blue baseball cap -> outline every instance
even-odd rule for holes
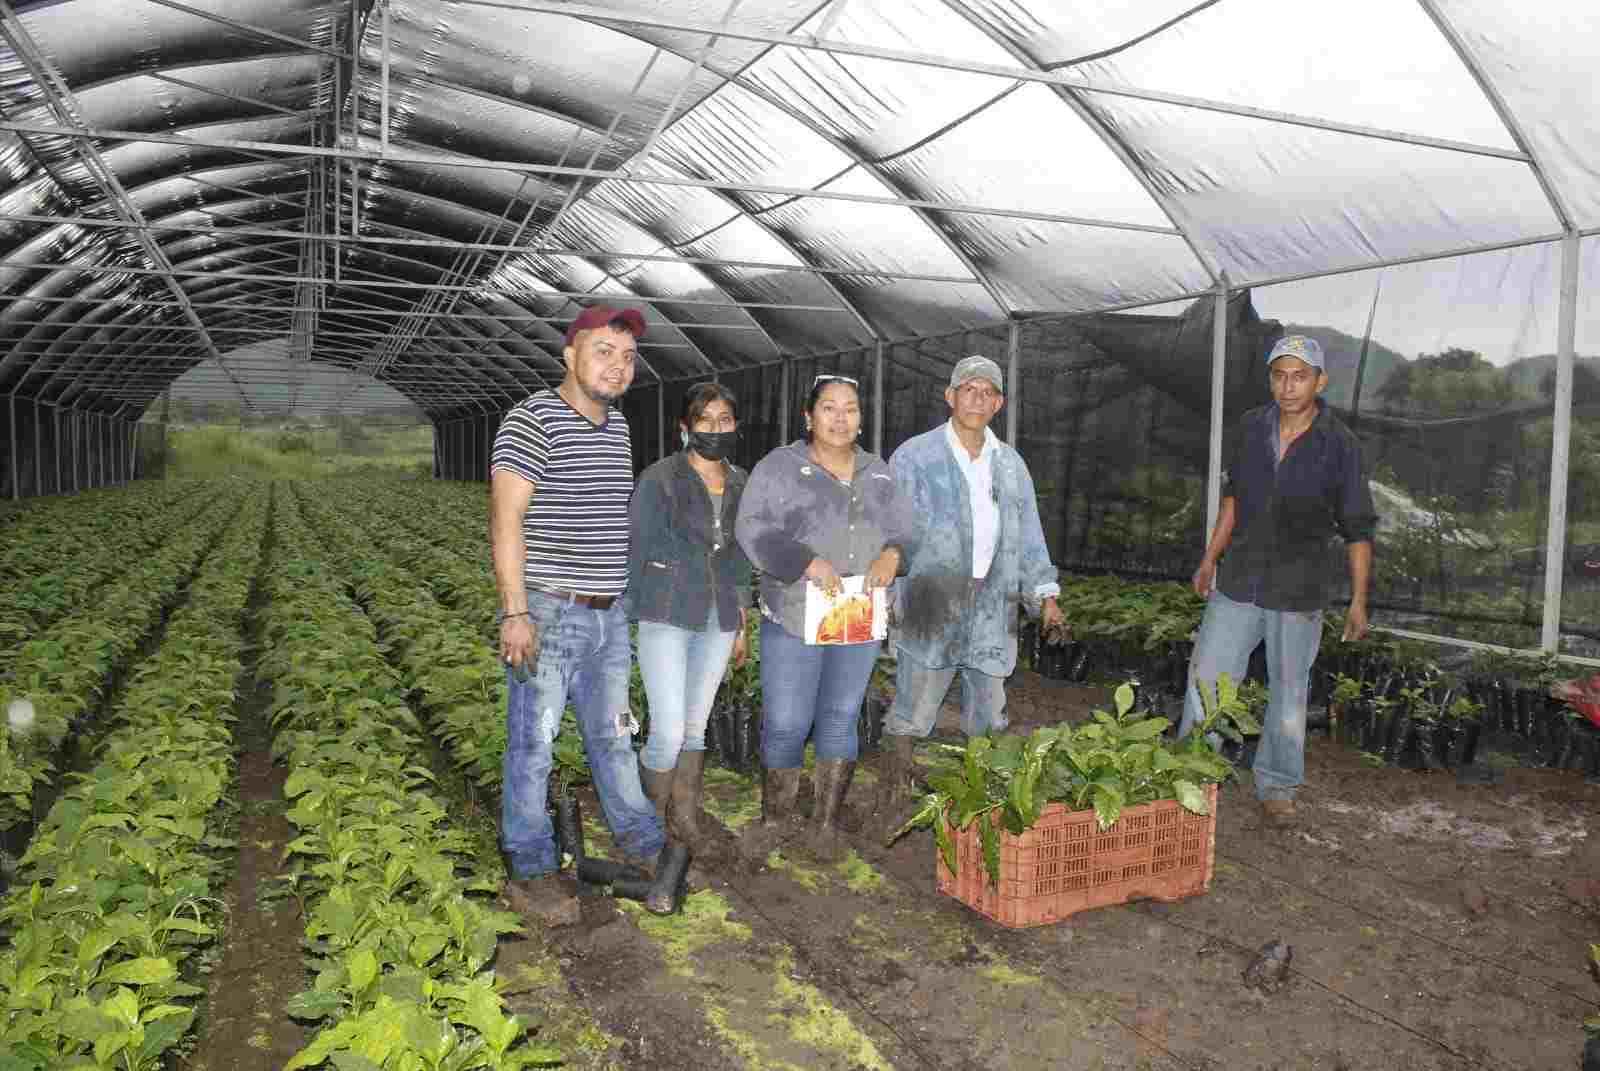
[[[1315,339],[1302,335],[1288,335],[1275,342],[1266,359],[1269,365],[1278,358],[1287,356],[1294,357],[1319,370],[1325,371],[1325,365],[1323,348]]]

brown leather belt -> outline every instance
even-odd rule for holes
[[[571,592],[561,589],[534,584],[528,586],[533,590],[545,595],[551,596],[563,601],[585,606],[601,611],[610,609],[618,597],[614,595],[594,595]]]

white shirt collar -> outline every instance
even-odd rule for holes
[[[991,455],[998,445],[999,440],[990,427],[984,427],[984,443],[977,458],[972,458],[966,447],[961,441],[957,433],[952,420],[948,420],[945,427],[947,443],[955,454],[958,460],[970,465],[984,460]]]

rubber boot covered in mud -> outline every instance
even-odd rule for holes
[[[670,836],[690,846],[695,858],[703,863],[725,858],[729,850],[729,834],[721,825],[702,816],[704,751],[682,751],[679,755],[672,784],[668,826]]]
[[[802,772],[799,767],[765,770],[762,786],[762,811],[760,820],[746,827],[740,836],[738,852],[749,864],[762,866],[771,851],[782,847],[798,829],[796,807]]]
[[[915,737],[907,735],[888,734],[885,738],[888,744],[883,753],[883,760],[880,766],[878,812],[885,821],[891,820],[907,809],[916,797],[918,772],[914,760]]]
[[[658,822],[665,828],[669,801],[673,792],[676,770],[656,771],[649,768],[641,761],[639,765],[639,774],[642,788],[646,796],[654,806]]]
[[[828,863],[836,862],[845,857],[846,847],[838,822],[843,800],[853,773],[855,762],[848,760],[817,760],[814,771],[814,811],[810,831],[805,843],[807,853],[819,862]]]

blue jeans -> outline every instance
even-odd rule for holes
[[[696,631],[658,622],[639,621],[637,633],[637,657],[649,705],[649,735],[641,756],[642,764],[655,771],[673,770],[681,751],[703,751],[707,721],[738,632],[718,630],[714,605],[705,630]]]
[[[1320,646],[1322,611],[1275,611],[1232,600],[1215,590],[1209,598],[1190,665],[1181,734],[1186,735],[1204,716],[1195,681],[1205,681],[1212,687],[1219,674],[1226,673],[1237,683],[1247,674],[1249,656],[1257,645],[1265,641],[1270,697],[1253,768],[1258,799],[1292,799],[1304,776],[1304,747],[1310,672]]]
[[[845,645],[809,645],[764,616],[761,623],[760,667],[763,691],[762,759],[767,769],[792,769],[803,765],[806,738],[813,737],[817,760],[856,760],[859,746],[857,727],[861,707],[880,646],[879,641]]]
[[[939,710],[955,676],[959,672],[962,682],[962,729],[968,737],[979,736],[990,730],[1001,732],[1006,728],[1004,679],[967,667],[930,668],[921,665],[903,649],[898,652],[896,696],[885,723],[885,734],[927,737],[935,725]]]
[[[538,631],[539,648],[536,673],[522,683],[508,670],[508,742],[503,761],[502,842],[513,878],[527,878],[559,869],[559,859],[548,809],[547,789],[552,763],[552,746],[569,698],[573,707],[601,809],[620,849],[630,855],[654,857],[665,844],[664,833],[641,786],[631,741],[628,689],[630,666],[628,623],[620,600],[603,612],[531,589],[528,594],[530,616]]]

